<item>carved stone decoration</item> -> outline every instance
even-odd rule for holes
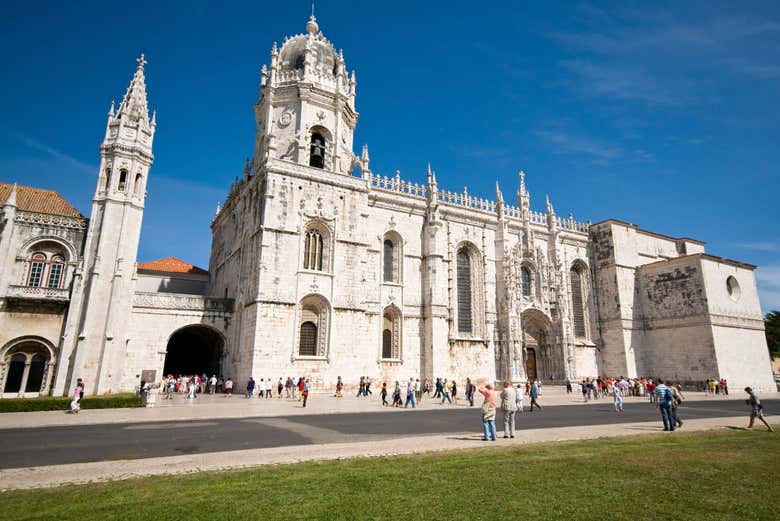
[[[291,124],[293,120],[293,114],[286,110],[281,113],[278,119],[278,126],[281,128],[285,128]]]

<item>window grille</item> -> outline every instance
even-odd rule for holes
[[[37,287],[41,286],[46,259],[46,257],[42,254],[33,254],[31,261],[31,266],[28,281],[28,286]]]
[[[387,359],[392,358],[392,331],[389,329],[384,329],[382,336],[382,358]]]
[[[301,324],[300,329],[299,352],[300,356],[315,356],[317,352],[317,326],[312,322],[308,321]]]
[[[59,288],[61,283],[62,276],[63,270],[63,264],[61,260],[57,258],[55,258],[52,263],[50,268],[47,287],[52,288]]]
[[[471,285],[471,273],[470,258],[467,251],[464,249],[457,252],[457,304],[458,308],[457,326],[458,332],[472,332],[472,308]]]
[[[384,242],[384,261],[383,272],[384,276],[383,278],[385,282],[395,282],[394,271],[394,244],[391,240],[387,239]]]
[[[574,333],[576,337],[585,337],[586,333],[585,328],[584,312],[583,307],[582,284],[582,278],[580,272],[573,267],[570,272],[572,299],[572,310]]]
[[[521,289],[523,297],[530,297],[531,293],[531,275],[530,270],[526,267],[521,267]]]

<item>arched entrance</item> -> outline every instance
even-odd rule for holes
[[[168,340],[163,374],[183,375],[208,374],[221,375],[221,363],[224,350],[224,340],[222,335],[216,330],[208,326],[198,324],[183,327],[173,333]]]
[[[537,309],[528,309],[521,316],[521,321],[523,332],[523,351],[527,379],[538,379],[544,382],[551,380],[561,380],[565,378],[562,355],[552,342],[551,336],[551,322],[547,315]]]
[[[36,396],[44,393],[48,390],[51,373],[50,369],[53,363],[52,349],[42,341],[32,338],[22,338],[12,342],[3,349],[0,358],[0,388],[4,397],[27,396]]]

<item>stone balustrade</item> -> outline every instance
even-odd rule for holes
[[[50,302],[68,302],[70,298],[70,290],[66,288],[55,288],[15,285],[10,285],[7,290],[6,297],[11,298],[23,299]]]

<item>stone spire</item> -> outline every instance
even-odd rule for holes
[[[145,83],[144,68],[147,62],[143,53],[137,60],[138,65],[134,75],[126,92],[117,112],[117,116],[126,116],[132,119],[143,118],[147,123],[149,119],[146,89]]]
[[[548,228],[551,230],[555,228],[556,224],[556,215],[552,203],[550,202],[549,195],[546,195],[547,222]]]
[[[497,201],[496,208],[498,219],[502,221],[505,219],[504,206],[504,201],[502,193],[500,189],[498,181],[496,181],[496,199]]]
[[[522,171],[519,172],[520,182],[520,187],[518,191],[518,204],[523,211],[529,210],[530,206],[530,195],[526,189],[525,178],[525,173]]]

